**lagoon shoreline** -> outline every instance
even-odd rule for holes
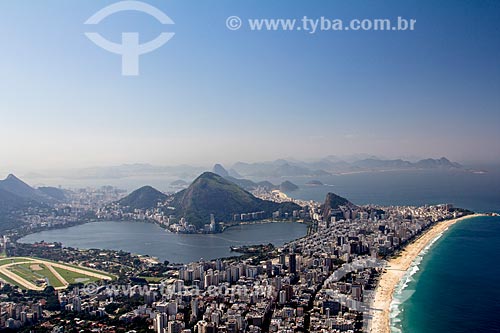
[[[369,332],[378,333],[390,333],[390,307],[392,302],[395,289],[414,261],[419,255],[433,240],[444,232],[450,227],[459,222],[464,220],[481,216],[486,216],[486,214],[473,214],[454,219],[442,221],[435,224],[414,241],[406,246],[395,256],[389,260],[380,278],[375,291],[375,295],[371,307],[371,320]]]

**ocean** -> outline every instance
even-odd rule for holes
[[[346,198],[356,204],[376,204],[388,206],[393,205],[414,205],[418,206],[428,204],[452,203],[456,206],[469,209],[478,212],[500,211],[500,171],[493,169],[486,173],[482,174],[460,171],[434,171],[430,170],[412,171],[399,171],[349,174],[325,177],[305,178],[292,178],[274,179],[273,182],[278,184],[285,179],[289,180],[299,185],[299,190],[288,193],[291,197],[309,200],[324,201],[326,193],[333,192]],[[310,186],[304,185],[312,179],[320,180],[324,186]]]
[[[440,237],[418,257],[396,290],[391,308],[391,332],[431,333],[446,332],[500,332],[500,265],[500,261],[497,256],[500,252],[500,217],[476,217],[459,222],[454,225]]]
[[[496,256],[500,251],[500,217],[480,218],[461,221],[453,226],[430,246],[417,258],[406,279],[402,281],[391,312],[392,320],[391,332],[419,333],[446,332],[500,332],[500,291],[500,261]],[[430,170],[357,173],[315,178],[285,178],[270,180],[277,184],[286,179],[299,185],[299,190],[288,193],[291,197],[322,202],[329,191],[345,197],[356,204],[403,205],[417,205],[451,203],[455,206],[472,210],[476,212],[500,212],[500,171],[496,168],[489,168],[487,173],[464,172],[463,170],[450,171]],[[324,186],[309,186],[305,184],[312,179],[320,180]]]
[[[309,200],[324,201],[326,193],[333,192],[346,198],[356,204],[407,205],[418,205],[446,203],[452,203],[457,206],[477,211],[500,211],[500,167],[489,166],[487,173],[480,174],[458,170],[454,171],[424,170],[355,173],[322,177],[288,177],[271,179],[267,178],[253,178],[254,181],[268,180],[276,184],[289,180],[298,185],[299,190],[288,193],[291,197]],[[79,187],[111,185],[131,191],[145,185],[150,185],[162,191],[171,192],[180,190],[169,185],[178,178],[170,178],[164,175],[145,175],[138,177],[108,178],[60,179],[26,178],[32,185],[59,185],[72,188]],[[309,186],[305,185],[309,180],[321,180],[324,186]]]
[[[500,217],[481,217],[463,221],[453,226],[431,245],[417,259],[408,276],[400,286],[392,312],[392,332],[500,332],[500,292],[500,261],[496,256],[500,251]],[[487,173],[482,174],[460,171],[406,171],[363,173],[313,178],[289,178],[269,179],[276,185],[287,179],[299,185],[299,190],[289,193],[291,197],[322,202],[329,191],[347,198],[356,204],[403,205],[417,205],[449,203],[478,212],[500,212],[500,171],[492,169]],[[100,236],[103,231],[88,230],[83,233],[78,229],[75,238],[59,229],[27,236],[26,241],[42,240],[61,241],[72,246],[95,247],[113,244],[126,250],[138,253],[145,245],[157,256],[174,261],[197,260],[203,251],[206,257],[228,256],[228,246],[258,239],[260,234],[272,237],[280,235],[278,244],[305,234],[304,230],[296,230],[289,234],[277,226],[274,234],[259,229],[252,233],[251,239],[238,239],[238,235],[231,235],[236,229],[215,237],[224,237],[228,240],[210,239],[209,243],[194,242],[189,249],[189,257],[183,258],[179,246],[186,243],[181,240],[168,239],[175,245],[169,250],[155,244],[158,239],[147,236],[135,247],[133,239],[125,239],[119,244],[112,243],[113,234],[95,244],[92,234]],[[163,190],[167,190],[165,181],[151,179],[149,183]],[[324,186],[306,186],[311,179],[321,180]],[[90,238],[85,241],[91,243],[82,244],[82,237],[86,233]],[[197,249],[201,244],[205,245],[205,250],[214,247],[211,251]],[[131,225],[121,225],[126,229],[135,227]],[[157,233],[154,237],[166,237]],[[75,228],[90,228],[84,225]],[[262,226],[266,228],[273,225]]]

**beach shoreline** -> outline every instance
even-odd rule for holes
[[[375,295],[371,307],[371,313],[372,317],[369,332],[378,333],[390,333],[390,308],[393,298],[394,290],[404,276],[411,265],[421,252],[437,237],[453,225],[463,220],[485,215],[483,214],[472,214],[465,216],[439,222],[426,231],[416,240],[404,247],[397,256],[390,259],[387,264],[380,278],[375,291]]]

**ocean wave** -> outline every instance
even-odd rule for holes
[[[431,240],[415,258],[408,269],[399,282],[394,291],[390,307],[390,327],[391,333],[397,333],[402,332],[402,320],[401,315],[404,310],[402,305],[414,294],[415,290],[411,289],[411,283],[416,281],[413,276],[420,271],[420,266],[425,256],[436,242],[441,238],[446,229]]]

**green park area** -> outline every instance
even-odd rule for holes
[[[10,257],[12,258],[0,258],[0,278],[6,282],[20,287],[23,289],[42,290],[48,286],[52,286],[56,289],[63,289],[72,284],[95,282],[101,280],[111,280],[114,278],[111,274],[75,265],[73,265],[36,258]]]

